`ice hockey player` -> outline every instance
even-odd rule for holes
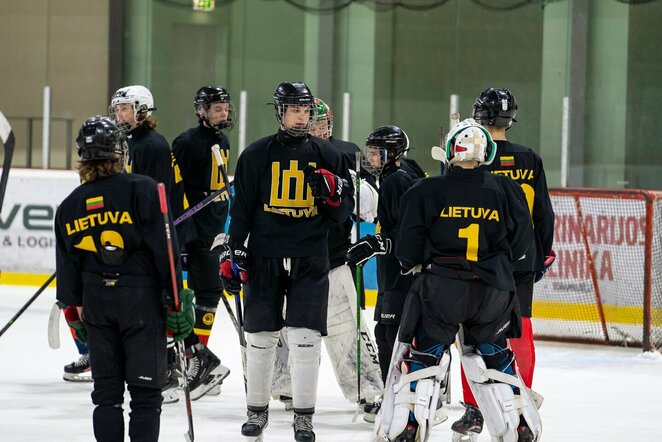
[[[77,307],[85,325],[86,334],[78,334],[79,339],[88,339],[94,384],[92,400],[96,407],[93,414],[94,435],[98,441],[124,441],[123,397],[126,384],[131,396],[128,434],[132,440],[157,441],[159,437],[161,402],[161,387],[166,381],[166,329],[172,333],[175,340],[183,339],[193,327],[192,291],[181,291],[182,311],[176,312],[169,308],[173,303],[163,217],[160,211],[156,181],[146,176],[122,173],[126,164],[127,146],[124,135],[109,118],[98,116],[87,120],[80,129],[76,142],[80,161],[78,169],[82,184],[63,201],[56,212],[55,225],[56,247],[57,299],[65,304]],[[173,234],[173,248],[178,254],[178,242]],[[181,281],[179,270],[176,278]]]
[[[351,243],[352,221],[349,217],[345,222],[331,225],[328,242],[330,267],[327,324],[327,336],[323,339],[338,383],[347,401],[356,402],[358,397],[356,363],[356,287],[353,270],[345,264],[345,256]],[[361,402],[374,403],[384,390],[379,367],[376,349],[370,332],[361,319]],[[332,137],[333,123],[333,114],[331,108],[319,98],[315,98],[314,103],[315,118],[309,134],[328,141],[342,153],[351,171],[355,171],[356,155],[360,150],[355,144]],[[291,386],[287,359],[289,355],[286,330],[283,329],[279,338],[281,342],[277,350],[272,394],[282,400],[289,407],[291,400]],[[372,222],[376,216],[378,197],[377,190],[362,178],[360,193],[361,210],[360,215],[364,221]]]
[[[282,82],[274,93],[274,105],[280,128],[276,134],[254,141],[239,157],[235,174],[235,199],[231,208],[231,219],[227,242],[221,255],[219,273],[227,292],[237,294],[244,283],[245,326],[247,346],[247,421],[242,425],[241,434],[250,440],[260,440],[267,423],[275,353],[280,329],[286,326],[290,349],[290,365],[294,414],[294,437],[297,442],[315,441],[312,419],[315,409],[319,368],[321,337],[327,334],[327,307],[329,287],[329,263],[327,237],[330,224],[346,222],[353,208],[353,192],[349,170],[341,154],[327,142],[308,134],[314,117],[314,98],[308,86],[301,82]],[[285,316],[282,309],[286,299]]]
[[[378,219],[377,234],[366,236],[349,249],[347,259],[350,264],[362,264],[372,257],[377,255],[377,270],[378,294],[374,317],[376,322],[375,333],[382,379],[385,382],[405,299],[413,281],[413,276],[400,274],[400,266],[393,252],[393,246],[398,231],[400,198],[417,180],[426,176],[421,168],[412,160],[404,161],[404,157],[409,149],[409,140],[405,132],[400,127],[388,125],[377,128],[367,138],[363,156],[363,167],[377,177],[379,186]],[[377,411],[378,407],[370,407],[363,419],[374,422],[374,415]]]
[[[207,346],[214,322],[219,301],[223,293],[223,287],[217,275],[220,249],[210,249],[216,236],[224,232],[228,213],[228,188],[220,194],[219,198],[198,212],[193,218],[197,238],[185,245],[187,256],[185,267],[188,271],[187,285],[196,291],[196,325],[193,332],[185,341],[185,346],[191,353],[189,372],[192,399],[197,399],[206,394],[215,395],[220,394],[220,384],[231,372]],[[233,128],[236,118],[231,98],[226,89],[220,86],[203,86],[198,89],[194,98],[194,108],[199,124],[179,135],[173,142],[173,151],[181,171],[187,198],[193,206],[211,194],[225,188],[221,168],[228,168],[230,145],[225,133]]]
[[[514,268],[515,283],[522,316],[522,337],[508,341],[516,357],[521,376],[526,386],[531,388],[535,364],[535,350],[531,321],[534,278],[536,282],[553,263],[555,255],[552,249],[554,225],[554,215],[548,191],[543,163],[539,155],[530,148],[507,141],[506,132],[516,120],[517,104],[514,96],[508,89],[496,88],[487,88],[475,100],[472,111],[472,117],[489,131],[497,146],[495,161],[485,167],[493,173],[509,177],[519,184],[524,191],[534,227],[536,254],[530,254],[529,259],[516,262]],[[451,426],[457,439],[471,437],[482,430],[483,419],[462,371],[462,381],[466,410],[463,416]]]
[[[400,226],[395,253],[406,273],[419,273],[407,298],[396,349],[390,364],[383,403],[375,427],[375,434],[391,441],[428,441],[432,426],[446,419],[438,408],[439,395],[450,361],[449,347],[460,331],[461,361],[473,390],[483,411],[493,441],[513,442],[539,440],[541,427],[536,405],[518,375],[514,357],[507,344],[506,338],[520,336],[520,320],[512,268],[514,262],[532,252],[533,232],[524,194],[519,186],[510,179],[492,174],[480,166],[494,160],[496,148],[487,131],[472,119],[466,119],[451,130],[446,139],[446,155],[450,168],[445,175],[421,180],[402,197]]]

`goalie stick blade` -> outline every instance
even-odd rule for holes
[[[60,347],[59,322],[61,310],[57,302],[54,303],[49,316],[48,325],[48,344],[51,349],[57,349]]]

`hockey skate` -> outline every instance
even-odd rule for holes
[[[478,434],[482,432],[484,420],[482,414],[478,408],[470,404],[465,404],[466,407],[464,415],[457,421],[452,424],[451,429],[453,431],[452,442],[476,442],[478,439]]]
[[[196,400],[201,398],[210,390],[221,383],[229,374],[230,370],[221,364],[219,358],[215,355],[206,347],[202,346],[189,360],[187,375],[190,392],[191,400]]]
[[[75,382],[92,382],[91,372],[90,357],[88,353],[82,355],[78,360],[69,364],[64,367],[63,379],[66,381]]]
[[[312,415],[308,414],[304,415],[295,413],[294,418],[293,424],[294,436],[296,442],[315,442],[315,434],[313,431],[312,419]]]
[[[366,422],[370,423],[374,423],[376,418],[377,413],[378,413],[381,406],[381,400],[377,400],[373,402],[362,402],[361,406],[364,412],[363,419]]]
[[[246,442],[263,442],[263,431],[268,425],[268,410],[260,411],[256,411],[248,410],[247,413],[248,420],[242,425],[241,432],[244,437]]]
[[[168,370],[168,382],[162,391],[163,404],[175,403],[179,401],[178,391],[181,390],[182,380],[182,376],[179,370],[171,366]]]

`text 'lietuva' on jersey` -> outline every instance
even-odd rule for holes
[[[497,154],[492,164],[484,167],[494,174],[501,175],[509,178],[520,185],[526,197],[528,207],[533,221],[535,237],[536,253],[530,256],[534,259],[529,263],[525,261],[516,263],[514,267],[516,271],[525,271],[529,270],[538,271],[542,270],[545,257],[550,255],[553,243],[554,224],[555,220],[552,206],[548,191],[542,160],[539,155],[530,148],[503,140],[497,140]]]
[[[512,263],[528,253],[536,253],[531,246],[533,241],[533,230],[524,195],[520,187],[511,179],[491,174],[483,169],[465,170],[453,166],[446,175],[422,180],[417,183],[402,197],[400,225],[396,245],[396,255],[405,269],[410,269],[419,264],[429,264],[434,257],[460,257],[469,261],[473,272],[488,285],[502,290],[515,291],[515,283],[512,271]]]
[[[328,254],[327,238],[330,222],[342,223],[347,220],[353,208],[353,191],[348,167],[340,153],[326,141],[310,136],[297,140],[280,132],[278,134],[263,138],[251,144],[239,157],[235,173],[235,199],[231,211],[231,221],[229,232],[234,241],[243,242],[250,232],[248,251],[256,256],[277,257],[293,257],[324,256]],[[304,168],[309,165],[325,169],[346,180],[348,185],[343,187],[339,207],[332,207],[314,199],[310,189],[304,181]]]
[[[229,141],[224,134],[201,124],[184,132],[173,141],[173,151],[183,178],[185,191],[190,204],[194,206],[212,193],[222,189],[225,185],[218,160],[214,150],[217,145],[222,162],[227,166],[229,159]],[[218,234],[224,231],[228,208],[228,194],[225,190],[220,196],[218,201],[210,204],[195,214],[193,218],[198,236],[204,238],[213,238]]]
[[[169,266],[164,223],[160,211],[156,182],[151,178],[135,174],[122,173],[83,184],[73,191],[58,208],[55,222],[57,274],[57,299],[68,305],[82,306],[83,294],[82,272],[103,277],[111,273],[110,278],[116,275],[145,277],[154,281],[154,286],[169,289]],[[179,254],[178,242],[173,234],[173,245],[175,256]]]

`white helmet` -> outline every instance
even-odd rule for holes
[[[453,164],[463,161],[477,161],[479,166],[491,164],[496,154],[496,144],[492,139],[488,130],[483,127],[472,118],[468,118],[457,124],[448,134],[445,141],[446,158],[449,164]]]
[[[112,97],[109,112],[109,114],[114,121],[117,122],[115,107],[120,104],[132,104],[134,111],[134,117],[137,124],[148,116],[150,116],[153,110],[155,110],[153,97],[150,91],[145,87],[141,85],[135,85],[131,86],[128,86],[118,89]]]

